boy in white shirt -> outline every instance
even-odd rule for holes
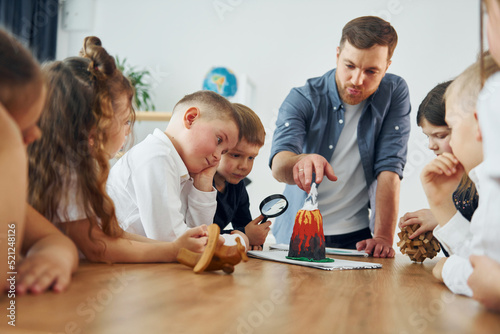
[[[214,175],[222,155],[235,146],[239,139],[240,118],[228,100],[212,91],[200,91],[186,96],[175,105],[172,117],[165,132],[157,129],[123,156],[111,169],[107,185],[108,192],[115,204],[118,221],[125,231],[164,241],[173,241],[180,236],[191,227],[212,224],[217,204],[216,199],[217,192],[212,185]]]
[[[446,107],[446,121],[451,130],[450,145],[454,154],[446,153],[439,156],[426,166],[422,172],[421,177],[422,184],[432,212],[439,224],[434,231],[434,234],[448,251],[451,257],[440,260],[433,270],[434,277],[446,284],[449,289],[454,293],[472,296],[472,292],[466,281],[472,272],[472,267],[468,259],[471,254],[487,255],[493,259],[500,262],[500,247],[497,242],[500,238],[500,225],[486,214],[486,206],[482,203],[487,203],[490,194],[487,183],[481,183],[484,177],[482,139],[477,116],[476,103],[481,87],[480,65],[479,61],[465,70],[448,88],[445,95]],[[465,171],[475,184],[479,194],[479,204],[470,223],[456,210],[451,195],[456,188]],[[486,77],[499,70],[498,66],[488,54],[484,59]]]

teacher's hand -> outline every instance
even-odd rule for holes
[[[393,248],[392,249],[392,244],[384,239],[375,237],[374,238],[363,240],[357,243],[356,246],[357,250],[360,251],[364,250],[366,253],[370,254],[374,257],[379,258],[392,258],[395,256],[395,252]]]
[[[296,185],[301,189],[308,193],[310,192],[312,180],[313,173],[317,174],[316,175],[315,183],[320,184],[325,176],[332,181],[336,181],[337,177],[334,173],[333,169],[329,162],[322,156],[317,154],[308,154],[303,156],[300,160],[296,162],[293,168],[293,177]]]

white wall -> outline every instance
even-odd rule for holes
[[[237,75],[245,73],[256,83],[255,100],[250,106],[259,114],[268,133],[267,142],[255,163],[254,170],[249,176],[253,181],[249,188],[253,213],[257,214],[259,201],[269,194],[282,192],[283,185],[274,180],[267,166],[272,133],[279,106],[292,87],[303,85],[308,78],[321,75],[335,66],[335,52],[343,26],[350,20],[361,15],[378,15],[390,21],[398,31],[399,41],[389,71],[405,78],[410,88],[412,107],[412,133],[410,138],[408,162],[401,190],[400,214],[427,206],[419,180],[419,171],[433,156],[426,148],[426,140],[415,123],[417,107],[428,91],[438,83],[454,77],[473,62],[479,50],[479,1],[461,0],[353,0],[348,1],[330,0],[255,0],[251,1],[235,0],[141,0],[66,0],[81,2],[87,7],[93,5],[93,15],[86,29],[79,31],[59,29],[57,54],[59,59],[77,54],[84,37],[92,34],[100,37],[108,52],[127,58],[132,64],[149,69],[154,75],[154,100],[158,110],[169,111],[183,95],[201,89],[202,81],[209,68],[220,65],[231,68]],[[138,123],[136,129],[139,140],[155,125],[165,128],[166,123],[147,125]]]

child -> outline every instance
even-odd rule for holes
[[[242,118],[241,139],[237,145],[226,153],[222,157],[214,177],[214,185],[217,190],[217,208],[214,221],[222,230],[231,222],[234,229],[242,232],[248,237],[251,248],[256,250],[261,248],[270,229],[271,222],[267,222],[259,224],[263,219],[262,215],[252,221],[249,208],[249,200],[243,179],[251,172],[254,161],[265,141],[265,130],[258,116],[249,108],[241,104],[233,103],[235,109]]]
[[[473,293],[473,298],[477,300],[491,310],[500,311],[500,263],[485,255],[471,255],[470,260],[473,270],[467,282]]]
[[[476,102],[481,87],[480,68],[480,62],[477,62],[468,68],[450,85],[445,94],[446,106],[446,121],[451,130],[450,145],[453,150],[453,154],[443,153],[425,167],[421,175],[422,184],[433,214],[439,225],[433,232],[438,239],[452,255],[438,262],[433,271],[434,276],[439,280],[444,282],[452,292],[471,296],[472,292],[467,285],[467,280],[473,270],[467,258],[472,254],[487,254],[500,261],[500,248],[497,241],[500,236],[500,226],[485,217],[485,206],[490,196],[488,184],[479,183],[484,172],[484,166],[480,165],[482,161],[482,138],[477,119]],[[456,209],[450,196],[456,188],[464,172],[468,173],[480,192],[479,204],[470,224]],[[499,69],[489,54],[484,59],[486,66],[485,74],[490,75]]]
[[[29,149],[30,167],[30,178],[29,195],[30,203],[46,217],[64,231],[76,244],[84,257],[91,261],[122,262],[175,262],[179,248],[184,247],[200,253],[206,244],[206,226],[187,231],[173,242],[159,242],[124,232],[118,224],[113,203],[106,192],[105,186],[109,170],[109,161],[122,146],[130,129],[130,120],[134,115],[131,105],[133,89],[129,81],[116,67],[113,57],[108,54],[97,37],[86,37],[81,53],[82,57],[74,57],[50,63],[43,68],[49,83],[48,102],[40,121],[40,126],[45,135],[37,142],[33,143]]]
[[[40,137],[40,130],[36,124],[42,110],[46,94],[46,86],[40,68],[31,55],[18,41],[4,31],[0,29],[0,175],[1,179],[0,206],[0,240],[2,259],[0,263],[1,282],[5,285],[7,272],[18,272],[15,276],[15,291],[17,296],[27,292],[40,293],[51,287],[56,293],[64,290],[69,284],[72,272],[76,270],[78,263],[77,251],[75,245],[31,207],[26,204],[27,192],[27,161],[25,145],[29,144]],[[19,254],[26,256],[16,267]],[[10,293],[12,289],[10,284],[7,289]]]
[[[451,80],[438,85],[431,90],[422,102],[419,107],[417,115],[417,124],[421,127],[423,132],[429,138],[429,148],[438,156],[445,152],[452,153],[449,143],[450,136],[450,130],[445,121],[445,105],[444,96],[446,89],[451,83]],[[453,199],[456,207],[466,219],[470,221],[478,203],[478,196],[474,184],[465,173],[458,187],[453,194]],[[434,217],[429,209],[422,209],[418,211],[407,213],[400,219],[399,224],[400,228],[410,225],[419,224],[420,226],[409,238],[416,238],[421,234],[434,229],[438,224]]]
[[[117,207],[117,217],[124,230],[157,240],[171,241],[183,234],[188,228],[212,223],[216,208],[216,191],[212,186],[213,178],[222,155],[235,146],[239,139],[240,120],[231,103],[221,96],[211,91],[198,91],[183,98],[175,105],[172,117],[165,131],[157,129],[123,156],[112,168],[108,183],[108,190]],[[237,232],[244,238],[243,233]]]
[[[488,186],[491,195],[483,202],[486,206],[485,215],[487,223],[492,224],[491,228],[498,228],[500,217],[498,209],[500,205],[500,175],[499,171],[500,157],[498,146],[499,139],[498,130],[500,126],[500,72],[497,72],[488,79],[478,99],[478,116],[483,138],[484,160],[484,181]],[[500,311],[500,269],[499,258],[494,256],[490,252],[480,256],[471,256],[470,261],[474,270],[469,278],[468,283],[473,293],[473,297],[492,310]],[[488,43],[491,54],[497,65],[500,65],[500,0],[486,0],[481,2],[485,5],[488,14],[487,25]],[[492,235],[486,240],[493,245],[495,236],[498,249],[498,235]]]

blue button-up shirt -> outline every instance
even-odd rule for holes
[[[373,231],[375,211],[376,178],[381,171],[391,171],[397,173],[402,179],[407,152],[407,143],[410,131],[410,100],[408,86],[402,77],[387,73],[382,80],[376,92],[367,99],[357,127],[357,140],[362,164],[369,194],[372,211],[370,225]],[[273,156],[282,151],[290,151],[297,154],[321,154],[326,160],[330,161],[343,128],[344,110],[343,103],[338,94],[335,78],[335,68],[321,77],[309,79],[305,86],[292,89],[280,108],[274,134],[269,162],[271,167]],[[295,185],[287,185],[284,192],[289,202],[289,208],[282,216],[278,217],[273,225],[273,233],[278,243],[289,243],[296,213],[302,207],[307,194]]]

